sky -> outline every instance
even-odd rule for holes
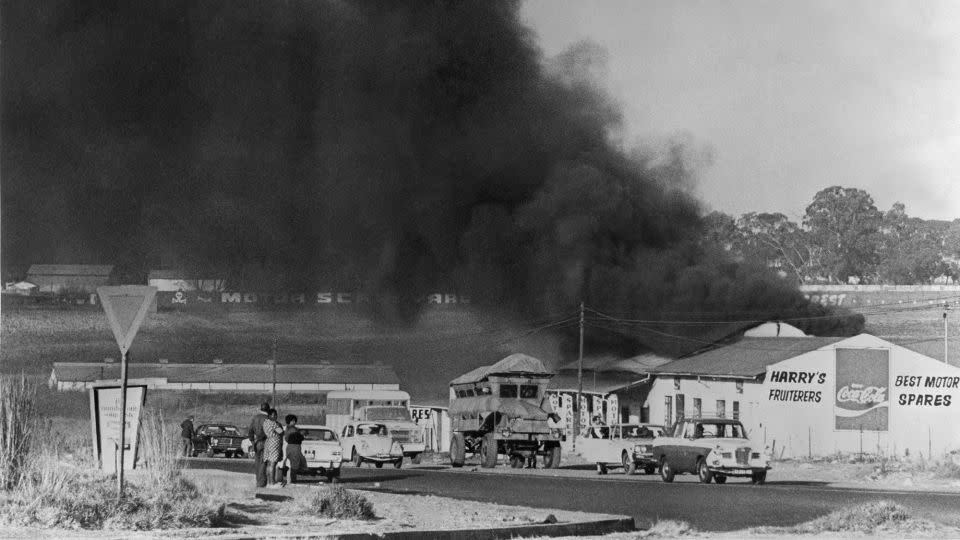
[[[909,215],[926,219],[960,219],[960,1],[770,1],[526,0],[521,13],[548,58],[583,40],[592,41],[606,51],[607,66],[595,71],[624,112],[623,145],[630,147],[682,134],[710,152],[713,161],[700,171],[696,191],[708,208],[737,216],[746,212],[782,212],[796,221],[819,190],[834,185],[864,189],[882,211],[901,201]]]

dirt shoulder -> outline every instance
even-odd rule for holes
[[[206,469],[190,469],[189,476],[205,494],[226,505],[225,526],[216,528],[167,530],[137,533],[133,531],[78,531],[58,529],[12,528],[3,530],[3,538],[33,539],[54,537],[63,538],[188,538],[246,535],[257,537],[273,537],[282,535],[311,534],[335,535],[349,533],[367,533],[380,534],[394,531],[480,529],[542,524],[552,515],[557,523],[571,523],[618,518],[622,516],[511,506],[451,499],[435,496],[385,493],[373,491],[356,491],[372,504],[376,518],[372,520],[343,520],[318,516],[308,508],[311,499],[328,490],[329,484],[308,477],[304,482],[282,488],[254,490],[250,488],[251,478],[249,474]]]

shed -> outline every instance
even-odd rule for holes
[[[54,264],[32,264],[28,270],[27,281],[37,285],[37,292],[58,294],[71,292],[94,294],[97,287],[112,284],[114,277],[114,265]]]

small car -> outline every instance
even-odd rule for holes
[[[341,446],[355,466],[360,466],[365,462],[373,462],[377,468],[381,468],[384,463],[392,463],[395,468],[401,468],[403,460],[403,449],[400,443],[393,440],[385,424],[374,422],[359,421],[350,423],[343,427],[341,435]]]
[[[211,457],[220,452],[226,457],[243,457],[245,453],[242,447],[242,443],[245,439],[236,426],[227,424],[204,424],[197,428],[193,441],[194,448],[193,453],[194,458],[201,453]]]
[[[335,483],[340,475],[342,460],[342,449],[337,435],[333,429],[322,425],[303,424],[296,426],[303,437],[301,445],[301,451],[306,461],[306,467],[313,476],[326,476],[329,483]]]
[[[663,426],[643,423],[644,424],[617,424],[609,426],[595,426],[587,430],[587,436],[577,440],[577,450],[584,459],[596,463],[598,474],[607,474],[608,469],[622,467],[625,474],[634,474],[638,469],[648,474],[654,474],[658,464],[653,452],[654,439],[663,435]]]
[[[719,484],[725,483],[728,477],[749,477],[754,484],[764,484],[771,460],[770,449],[750,440],[742,424],[736,420],[720,418],[692,418],[683,420],[674,427],[673,436],[655,439],[653,453],[658,461],[663,482],[672,482],[676,474],[689,473],[697,474],[701,483],[710,483],[713,479]]]

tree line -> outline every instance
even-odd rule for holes
[[[748,212],[738,218],[716,211],[705,216],[706,233],[704,241],[720,247],[739,260],[761,262],[799,283],[920,284],[960,281],[960,217],[951,221],[923,219],[909,216],[903,203],[898,202],[885,212],[878,209],[869,193],[860,189],[832,186],[818,192],[807,207],[800,223],[793,222],[782,213]]]

